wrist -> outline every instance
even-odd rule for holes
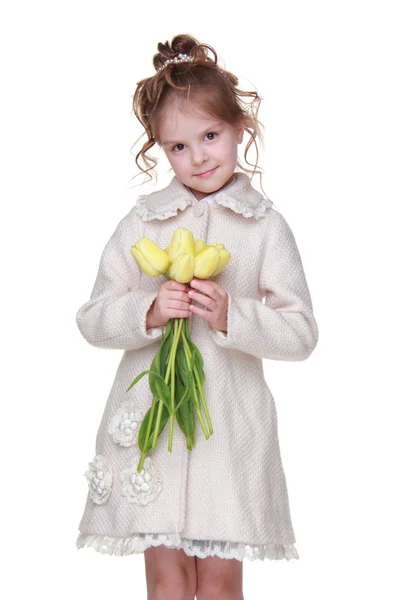
[[[162,326],[162,324],[155,313],[154,309],[155,303],[155,299],[147,313],[146,322],[146,329],[158,328]]]

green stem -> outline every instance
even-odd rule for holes
[[[209,432],[206,430],[202,416],[200,410],[195,384],[193,382],[193,387],[195,403],[196,412],[198,416],[200,422],[206,439],[208,439],[213,432],[213,430],[207,406],[203,392],[200,377],[195,363],[194,365],[194,372],[201,398],[202,404],[206,417],[209,429]],[[190,364],[191,354],[190,347],[187,338],[183,332],[182,337],[184,345],[185,355],[189,365]]]
[[[174,402],[174,392],[175,382],[174,378],[175,372],[175,360],[176,352],[179,340],[180,330],[182,328],[176,325],[176,321],[181,321],[184,319],[174,318],[173,321],[173,340],[170,355],[165,379],[167,386],[171,375],[171,402],[173,408]],[[154,435],[152,449],[155,449],[159,431],[163,406],[163,402],[160,401]],[[172,451],[172,441],[171,424],[170,426],[170,430],[168,447],[169,451]],[[173,412],[170,417],[173,418]]]
[[[144,449],[141,453],[141,455],[137,470],[139,473],[142,469],[142,468],[147,452],[147,448],[148,440],[150,436],[151,427],[156,404],[156,395],[153,395],[152,405],[147,427],[145,440],[144,445]]]
[[[147,445],[150,434],[156,403],[156,397],[157,396],[153,395],[152,405],[146,433],[146,437],[144,446],[145,450],[141,452],[141,455],[137,470],[140,472],[142,468],[147,452]],[[156,443],[158,435],[163,407],[163,403],[160,399],[159,410],[158,408],[156,427],[154,434],[152,449],[156,448]],[[168,386],[169,377],[171,372],[171,361],[170,359],[168,366],[165,381]],[[170,426],[169,447],[172,451],[172,426],[170,420]],[[171,280],[171,277],[166,273],[162,273],[167,280]],[[174,414],[172,410],[171,416],[173,419]],[[175,327],[174,329],[174,342],[175,340]],[[159,350],[161,350],[161,346]]]
[[[183,318],[178,318],[174,320],[176,332],[174,339],[175,346],[172,354],[171,389],[171,412],[169,422],[169,433],[168,450],[172,453],[172,442],[174,419],[175,395],[175,384],[176,362],[176,357],[177,349],[181,335],[183,324]]]

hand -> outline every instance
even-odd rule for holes
[[[188,291],[188,296],[192,299],[204,305],[207,308],[203,309],[191,304],[189,308],[191,312],[200,316],[207,320],[212,328],[222,332],[227,333],[227,323],[228,295],[225,289],[212,280],[193,278],[189,283],[193,290]]]
[[[189,306],[191,302],[187,292],[189,288],[188,284],[181,283],[171,279],[161,284],[156,298],[147,313],[146,326],[147,329],[166,326],[171,318],[184,318],[190,316]]]

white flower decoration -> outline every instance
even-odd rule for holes
[[[89,463],[89,469],[84,474],[86,477],[89,487],[89,495],[95,504],[104,504],[107,500],[111,490],[113,480],[112,469],[107,460],[104,456],[97,454],[94,459],[94,461]]]
[[[137,443],[138,432],[142,421],[144,417],[143,413],[134,409],[132,401],[128,400],[123,402],[112,418],[107,431],[112,435],[114,442],[122,446],[127,447]]]
[[[146,457],[144,461],[142,470],[138,474],[137,468],[140,458],[140,453],[133,458],[133,462],[131,467],[125,469],[120,472],[120,478],[122,490],[122,494],[127,497],[128,502],[143,505],[155,500],[160,493],[162,485],[156,474],[151,457]]]

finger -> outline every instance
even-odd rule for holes
[[[209,280],[205,280],[194,278],[189,282],[191,288],[193,288],[198,291],[211,297],[215,296],[217,292],[214,281]]]
[[[172,279],[167,282],[169,285],[169,289],[176,291],[186,291],[190,288],[189,287],[187,283],[182,283]]]
[[[204,294],[195,292],[196,291],[190,290],[187,295],[190,299],[195,300],[201,304],[202,304],[207,307],[210,307],[215,304],[214,300],[208,296]]]
[[[168,303],[167,308],[175,309],[188,310],[190,306],[190,301],[186,302],[178,300],[170,300]]]
[[[211,316],[211,311],[202,309],[199,307],[192,304],[189,307],[190,312],[194,314],[198,315],[204,318],[208,321],[210,320]]]
[[[192,301],[191,300],[188,295],[188,292],[184,291],[171,291],[171,293],[167,296],[170,301],[181,301],[186,303],[190,303]]]

